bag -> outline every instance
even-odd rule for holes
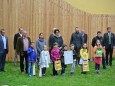
[[[89,65],[88,60],[83,60],[83,72],[89,71]]]
[[[61,61],[60,60],[56,60],[55,63],[55,70],[59,71],[60,70],[62,69],[61,65]]]
[[[96,53],[96,57],[102,57],[102,52],[103,54],[102,49],[103,48],[97,48]]]
[[[35,63],[33,63],[32,71],[34,72],[32,72],[34,76],[35,74],[36,76],[36,72]]]

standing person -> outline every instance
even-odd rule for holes
[[[36,55],[36,50],[34,46],[34,42],[31,42],[31,47],[30,45],[27,52],[28,54],[28,74],[30,78],[32,76],[35,75],[35,65],[37,54]]]
[[[9,50],[8,45],[8,38],[5,34],[5,30],[3,29],[1,29],[0,34],[0,73],[1,71],[5,72],[5,66],[6,54],[8,54],[8,48]]]
[[[84,60],[86,62],[88,62],[88,50],[87,45],[88,44],[84,43],[82,48],[80,50],[80,54],[81,58],[80,59],[80,63],[78,64],[81,64],[82,68],[81,66],[82,69],[81,74],[86,74],[87,71],[83,71],[83,64]]]
[[[77,27],[76,26],[75,31],[76,32],[72,33],[70,41],[70,44],[74,44],[76,52],[77,52],[77,58],[76,58],[78,62],[76,63],[79,64],[80,56],[80,50],[83,44],[82,34],[79,32],[79,28]]]
[[[53,69],[52,69],[54,77],[55,76],[59,75],[58,74],[55,68],[55,61],[60,60],[61,56],[60,55],[60,50],[58,46],[58,43],[54,43],[53,45],[53,49],[51,51],[51,59],[53,63]]]
[[[87,38],[88,38],[86,33],[85,32],[84,28],[83,30],[81,30],[82,37],[83,43],[86,43],[87,45]]]
[[[92,40],[92,45],[93,49],[96,44],[96,41],[99,40],[100,40],[102,47],[103,45],[103,39],[101,31],[97,31],[97,36],[95,36]],[[102,61],[103,69],[106,69],[105,59],[104,52],[102,55]]]
[[[26,68],[25,69],[27,74],[28,72],[28,55],[27,51],[31,43],[31,41],[30,37],[27,36],[27,32],[25,31],[23,31],[23,36],[19,38],[18,37],[17,43],[16,50],[19,55],[20,53],[20,69],[23,74],[24,72],[24,58],[26,63]]]
[[[70,50],[74,51],[73,52],[73,62],[71,66],[71,69],[70,74],[73,75],[75,71],[76,60],[77,54],[75,49],[75,45],[73,44],[70,45]]]
[[[16,47],[17,41],[19,37],[22,37],[23,28],[21,27],[20,26],[19,31],[18,33],[14,35],[14,48],[15,52],[14,61],[14,66],[16,66],[17,58],[18,55],[16,51]]]
[[[111,27],[107,27],[107,33],[104,34],[103,39],[103,45],[105,49],[106,53],[106,65],[108,65],[108,57],[110,54],[109,65],[112,66],[112,58],[113,52],[113,48],[115,48],[115,36],[111,31]]]
[[[43,48],[42,52],[41,50],[40,59],[40,63],[39,61],[40,65],[40,68],[39,77],[43,77],[41,76],[46,74],[46,68],[49,68],[50,60],[50,55],[48,49],[46,45],[44,45]]]
[[[50,52],[52,50],[53,46],[53,45],[55,42],[58,43],[58,48],[59,46],[60,50],[63,44],[63,39],[60,33],[59,29],[54,29],[54,32],[49,39]]]
[[[95,66],[95,70],[97,74],[100,74],[100,64],[102,60],[102,56],[103,50],[99,39],[98,41],[97,39],[96,44],[94,48],[94,58]]]
[[[62,47],[61,52],[60,50],[61,60],[61,64],[62,68],[61,73],[62,76],[65,76],[65,70],[67,66],[65,65],[64,60],[64,52],[67,51],[67,45],[64,44]]]
[[[41,51],[43,50],[43,46],[46,45],[46,40],[44,38],[44,34],[42,33],[40,33],[38,38],[36,42],[37,55],[38,63],[39,65],[39,60]]]
[[[52,33],[49,37],[48,41],[49,49],[50,53],[53,48],[53,43],[55,43],[54,38],[54,31],[58,28],[53,28]]]

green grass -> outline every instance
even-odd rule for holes
[[[52,64],[48,70],[47,68],[47,72],[46,76],[42,77],[43,78],[38,78],[38,73],[37,75],[32,77],[28,77],[27,74],[22,74],[20,73],[19,62],[17,66],[18,67],[14,67],[12,62],[7,62],[6,65],[6,72],[0,72],[0,86],[4,85],[13,86],[115,86],[115,60],[113,60],[113,66],[111,67],[109,66],[108,65],[106,70],[102,69],[102,65],[101,67],[101,71],[100,75],[95,74],[94,69],[94,63],[92,62],[90,62],[90,70],[87,74],[83,75],[85,74],[80,74],[81,69],[80,67],[76,67],[75,73],[72,77],[70,74],[70,67],[69,65],[66,69],[66,75],[65,77],[60,75],[60,70],[57,77],[52,76]]]

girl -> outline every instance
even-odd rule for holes
[[[74,73],[76,62],[77,53],[76,53],[74,44],[71,44],[70,46],[70,50],[74,51],[73,52],[73,62],[71,66],[71,71],[70,72],[72,76]]]
[[[55,69],[55,61],[59,60],[60,58],[60,50],[58,46],[58,43],[54,43],[53,45],[53,49],[51,51],[51,59],[53,63],[53,75],[56,76],[58,75],[57,71]]]
[[[81,56],[79,64],[82,66],[82,69],[81,74],[85,74],[87,72],[83,70],[83,62],[85,62],[83,61],[88,62],[88,53],[87,44],[85,42],[83,45],[83,48],[80,49],[80,56]],[[87,63],[87,65],[88,65],[88,64]]]
[[[40,55],[40,62],[39,60],[40,68],[39,77],[43,77],[41,76],[46,74],[46,68],[49,68],[50,58],[50,54],[49,53],[46,45],[44,45],[43,48],[43,50]]]
[[[64,51],[67,51],[67,45],[64,44],[62,47],[61,52],[60,50],[61,58],[61,64],[62,68],[61,73],[62,76],[65,76],[65,70],[66,66],[64,62]]]
[[[103,54],[102,47],[99,39],[98,41],[97,39],[96,44],[94,48],[94,58],[95,66],[95,70],[97,74],[100,74],[100,64],[102,60],[102,52]]]
[[[30,47],[29,47],[27,52],[28,54],[28,74],[31,78],[32,75],[35,75],[35,66],[36,58],[37,54],[36,56],[36,51],[34,47],[34,43],[32,42]]]

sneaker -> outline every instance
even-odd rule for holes
[[[62,75],[63,76],[65,76],[64,72]]]
[[[73,72],[69,73],[72,75],[75,73]]]
[[[32,77],[32,75],[29,75],[29,77]]]

